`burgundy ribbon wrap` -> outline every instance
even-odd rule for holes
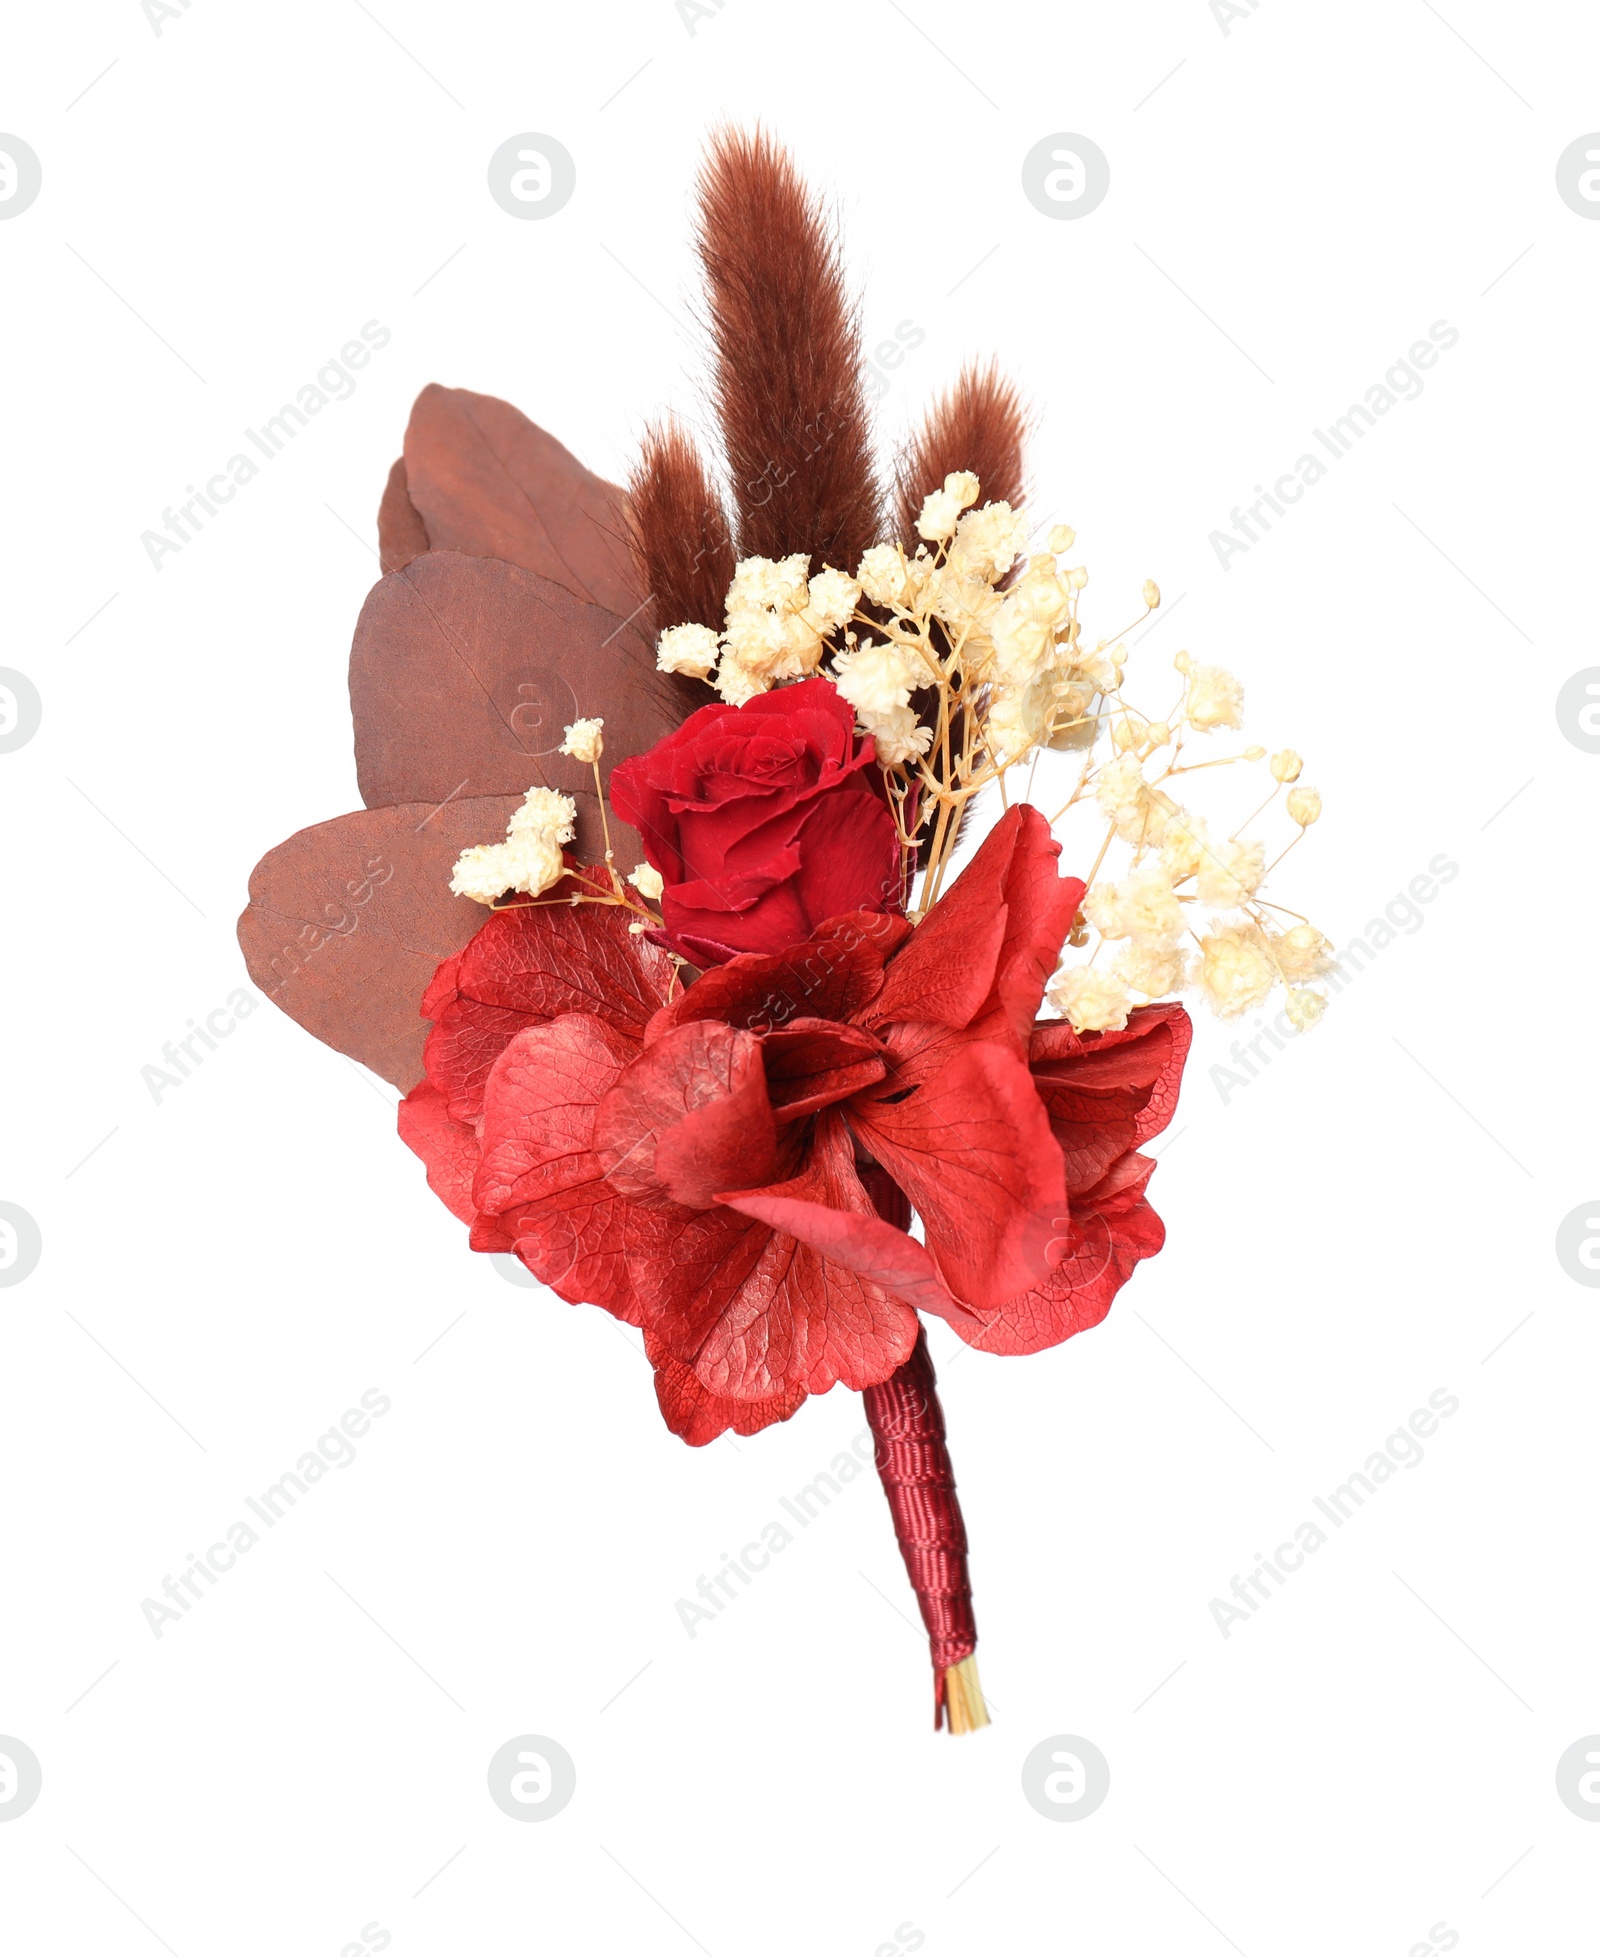
[[[888,1380],[865,1389],[863,1397],[875,1445],[875,1463],[887,1498],[899,1547],[929,1636],[935,1676],[935,1728],[948,1718],[947,1671],[974,1653],[977,1640],[967,1560],[967,1540],[945,1437],[945,1426],[925,1334],[921,1329],[911,1355]],[[910,1229],[911,1209],[903,1193],[882,1169],[872,1166],[857,1169],[881,1217],[902,1229]]]

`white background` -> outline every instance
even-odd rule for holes
[[[327,1953],[381,1924],[395,1952],[753,1952],[998,1951],[1395,1954],[1457,1935],[1463,1954],[1592,1949],[1597,1828],[1557,1799],[1556,1759],[1599,1725],[1594,1416],[1600,1301],[1557,1264],[1557,1225],[1594,1195],[1594,812],[1599,760],[1562,737],[1555,694],[1593,663],[1595,224],[1557,198],[1556,157],[1599,123],[1600,22],[1577,5],[1267,0],[1225,29],[1206,0],[1113,7],[731,1],[691,30],[671,0],[588,6],[196,0],[157,34],[137,0],[10,8],[0,36],[0,123],[43,158],[43,195],[0,232],[4,301],[3,650],[43,695],[42,731],[1,761],[7,1086],[0,1194],[39,1220],[43,1260],[0,1300],[0,1727],[40,1756],[43,1796],[0,1834],[1,1936],[18,1953]],[[1076,523],[1107,627],[1149,574],[1170,608],[1136,661],[1188,647],[1241,673],[1258,738],[1300,746],[1328,810],[1283,889],[1343,946],[1442,852],[1460,873],[1344,992],[1321,1027],[1224,1100],[1210,1074],[1237,1032],[1206,1019],[1152,1193],[1170,1234],[1097,1332],[1031,1360],[939,1354],[996,1724],[959,1743],[931,1733],[927,1658],[879,1492],[865,1476],[692,1641],[674,1606],[860,1430],[860,1401],[839,1391],[755,1440],[690,1452],[663,1430],[633,1333],[508,1282],[476,1257],[394,1134],[393,1095],[265,1004],[158,1105],[140,1072],[244,981],[232,929],[252,863],[292,830],[357,806],[344,673],[383,481],[417,389],[434,379],[509,397],[604,474],[625,472],[644,418],[669,404],[698,416],[688,216],[702,133],[719,118],[764,119],[840,206],[874,344],[906,319],[925,330],[882,404],[887,443],[971,354],[997,349],[1038,406],[1034,509]],[[154,571],[139,537],[372,318],[392,344],[201,536]],[[140,1608],[371,1387],[393,1405],[337,1471],[157,1640]],[[1460,342],[1259,545],[1222,568],[1208,539],[1440,319]],[[1460,1411],[1303,1569],[1225,1639],[1209,1607],[1441,1387]],[[554,134],[577,158],[577,195],[546,222],[513,220],[486,193],[490,152],[522,130]],[[518,1825],[487,1798],[489,1756],[523,1733],[552,1735],[577,1761],[577,1798],[541,1826]],[[1110,196],[1078,222],[1043,217],[1021,193],[1023,154],[1061,131],[1090,135],[1111,159]],[[1024,1801],[1022,1760],[1053,1734],[1090,1738],[1112,1765],[1105,1806],[1063,1827]]]

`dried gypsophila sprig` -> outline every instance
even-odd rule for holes
[[[1087,962],[1064,965],[1051,987],[1051,1002],[1081,1031],[1120,1029],[1137,998],[1156,999],[1195,985],[1224,1018],[1250,1010],[1283,983],[1289,1022],[1303,1031],[1318,1020],[1327,1000],[1305,983],[1332,969],[1331,945],[1308,921],[1259,895],[1268,870],[1264,843],[1242,837],[1285,787],[1295,843],[1321,812],[1316,791],[1297,786],[1300,758],[1287,749],[1272,758],[1274,788],[1255,813],[1222,839],[1159,785],[1186,773],[1266,758],[1259,745],[1217,760],[1183,761],[1186,739],[1241,726],[1243,687],[1226,671],[1177,656],[1184,687],[1164,719],[1148,718],[1124,698],[1121,637],[1086,648],[1078,612],[1088,570],[1058,562],[1076,543],[1072,528],[1058,525],[1006,589],[1027,544],[1027,522],[1003,501],[978,507],[979,480],[963,471],[926,498],[917,527],[923,542],[911,556],[896,544],[868,549],[853,579],[831,566],[808,578],[808,558],[746,559],[736,567],[721,635],[699,624],[669,628],[659,637],[658,666],[713,682],[731,705],[820,670],[825,652],[833,651],[831,676],[875,744],[904,852],[924,862],[916,919],[937,902],[967,803],[992,782],[1005,798],[1008,772],[1046,749],[1088,749],[1076,789],[1051,824],[1091,797],[1108,822],[1071,947],[1083,949],[1093,928],[1100,938]],[[1124,878],[1096,880],[1117,841],[1132,853]],[[1188,923],[1188,905],[1213,912],[1203,934]],[[1159,588],[1145,582],[1142,617],[1160,605]],[[1105,943],[1126,941],[1109,966],[1095,965]],[[911,699],[932,691],[934,711],[919,718]],[[1115,756],[1095,764],[1103,736]],[[1162,772],[1147,777],[1146,766],[1166,755]]]
[[[1302,771],[1299,755],[1285,749],[1270,759],[1275,786],[1259,807],[1227,836],[1214,835],[1212,823],[1176,802],[1161,784],[1189,772],[1266,759],[1259,746],[1212,761],[1183,762],[1184,732],[1206,727],[1204,706],[1199,721],[1188,719],[1189,686],[1171,722],[1138,722],[1116,693],[1112,735],[1134,736],[1113,761],[1085,771],[1058,821],[1081,799],[1107,819],[1106,835],[1069,947],[1082,950],[1092,929],[1099,939],[1087,961],[1064,964],[1050,987],[1051,1002],[1082,1032],[1123,1026],[1137,994],[1149,1000],[1190,988],[1201,991],[1217,1014],[1229,1019],[1262,1004],[1280,983],[1286,988],[1285,1010],[1291,1027],[1306,1031],[1321,1017],[1327,998],[1307,983],[1333,970],[1332,945],[1309,921],[1260,895],[1265,879],[1321,813],[1315,790],[1291,786],[1285,802],[1294,834],[1269,864],[1264,840],[1244,836]],[[1199,696],[1223,683],[1239,698],[1220,725],[1237,727],[1242,691],[1230,676],[1190,666],[1185,679],[1199,673]],[[1129,857],[1119,877],[1099,875],[1111,847],[1125,844]],[[1120,947],[1106,966],[1096,963],[1107,946]],[[1204,925],[1189,922],[1196,907],[1209,914]],[[1164,761],[1159,774],[1145,773],[1150,760]]]
[[[451,876],[450,890],[494,909],[523,907],[505,900],[520,895],[535,903],[569,874],[563,848],[575,838],[576,804],[571,797],[544,786],[533,786],[510,818],[504,842],[470,847],[459,855]],[[661,923],[659,914],[638,899],[659,900],[664,886],[660,874],[646,862],[635,867],[624,880],[638,895],[630,896],[615,866],[599,764],[604,750],[602,718],[580,719],[566,728],[559,751],[593,767],[605,844],[604,865],[612,891],[580,890],[555,902],[613,904],[639,913],[629,929],[638,934]]]

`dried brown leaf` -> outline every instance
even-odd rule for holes
[[[463,390],[430,385],[416,399],[404,442],[409,499],[418,512],[432,548],[501,559],[556,582],[577,597],[629,618],[646,602],[630,548],[624,492],[591,473],[563,445],[504,401]]]
[[[405,462],[401,457],[392,466],[378,512],[379,555],[382,571],[387,572],[400,569],[413,558],[429,549],[429,539],[421,518],[409,496]]]
[[[468,942],[488,916],[483,906],[449,892],[451,866],[464,847],[501,838],[518,795],[456,799],[442,806],[419,803],[356,812],[304,829],[265,855],[250,877],[250,903],[238,922],[238,936],[251,978],[265,994],[315,1036],[408,1092],[423,1076],[422,1052],[427,1026],[418,1007],[437,966]],[[591,862],[604,856],[598,809],[592,793],[578,796],[576,855]],[[613,822],[619,864],[625,868],[640,860],[636,836]]]
[[[540,782],[569,793],[593,786],[590,768],[558,752],[565,727],[582,716],[605,719],[605,768],[649,748],[680,723],[685,709],[676,684],[654,669],[653,655],[634,627],[543,577],[498,560],[433,549],[373,587],[358,621],[351,657],[350,687],[360,791],[368,807],[522,791]]]

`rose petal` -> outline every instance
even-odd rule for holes
[[[834,788],[871,762],[870,744],[856,742],[853,711],[828,679],[815,678],[756,696],[737,709],[718,702],[692,712],[655,750],[616,768],[612,793],[620,814],[638,828],[651,852],[650,860],[670,883],[686,875],[680,856],[680,826],[704,832],[718,860],[731,840],[792,810],[797,802]],[[693,823],[681,826],[679,817],[693,813]],[[708,874],[704,863],[686,874]]]
[[[831,917],[866,908],[900,908],[901,859],[893,816],[866,776],[873,745],[856,737],[852,710],[828,678],[817,677],[758,696],[738,708],[720,705],[704,707],[649,753],[618,765],[610,787],[616,809],[638,827],[650,862],[664,880],[663,919],[670,943],[700,962],[733,951],[773,953],[798,943]]]

